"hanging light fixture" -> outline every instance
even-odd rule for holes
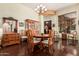
[[[47,11],[47,8],[43,5],[41,4],[37,6],[35,10],[35,11],[40,15]]]

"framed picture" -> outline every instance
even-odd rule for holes
[[[79,19],[78,21],[78,26],[79,24]]]
[[[19,22],[19,26],[22,27],[24,26],[24,23],[23,22]]]

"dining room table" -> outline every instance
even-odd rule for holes
[[[43,45],[42,41],[47,40],[49,39],[47,38],[50,38],[49,34],[36,34],[38,35],[34,35],[33,38],[40,38],[40,43],[39,41],[40,47],[40,49],[43,49]]]
[[[44,39],[50,38],[49,34],[39,34],[32,36],[35,38],[41,38],[41,41],[46,40]]]

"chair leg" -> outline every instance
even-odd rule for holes
[[[44,44],[42,43],[40,44],[41,48],[40,47],[41,51],[44,47]]]
[[[50,50],[52,51],[49,50],[50,57],[51,55],[52,57],[54,53],[54,49]]]
[[[32,55],[33,51],[33,46],[29,44],[27,44],[28,50],[28,54],[31,55]]]
[[[50,45],[52,46],[47,47],[49,48],[49,54],[52,56],[54,53],[54,46]]]

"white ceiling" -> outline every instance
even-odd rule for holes
[[[60,8],[65,8],[65,7],[77,4],[78,3],[21,3],[24,5],[33,9],[34,11],[36,7],[41,4],[45,6],[46,6],[47,9],[51,10],[55,10],[56,11],[62,9]]]

